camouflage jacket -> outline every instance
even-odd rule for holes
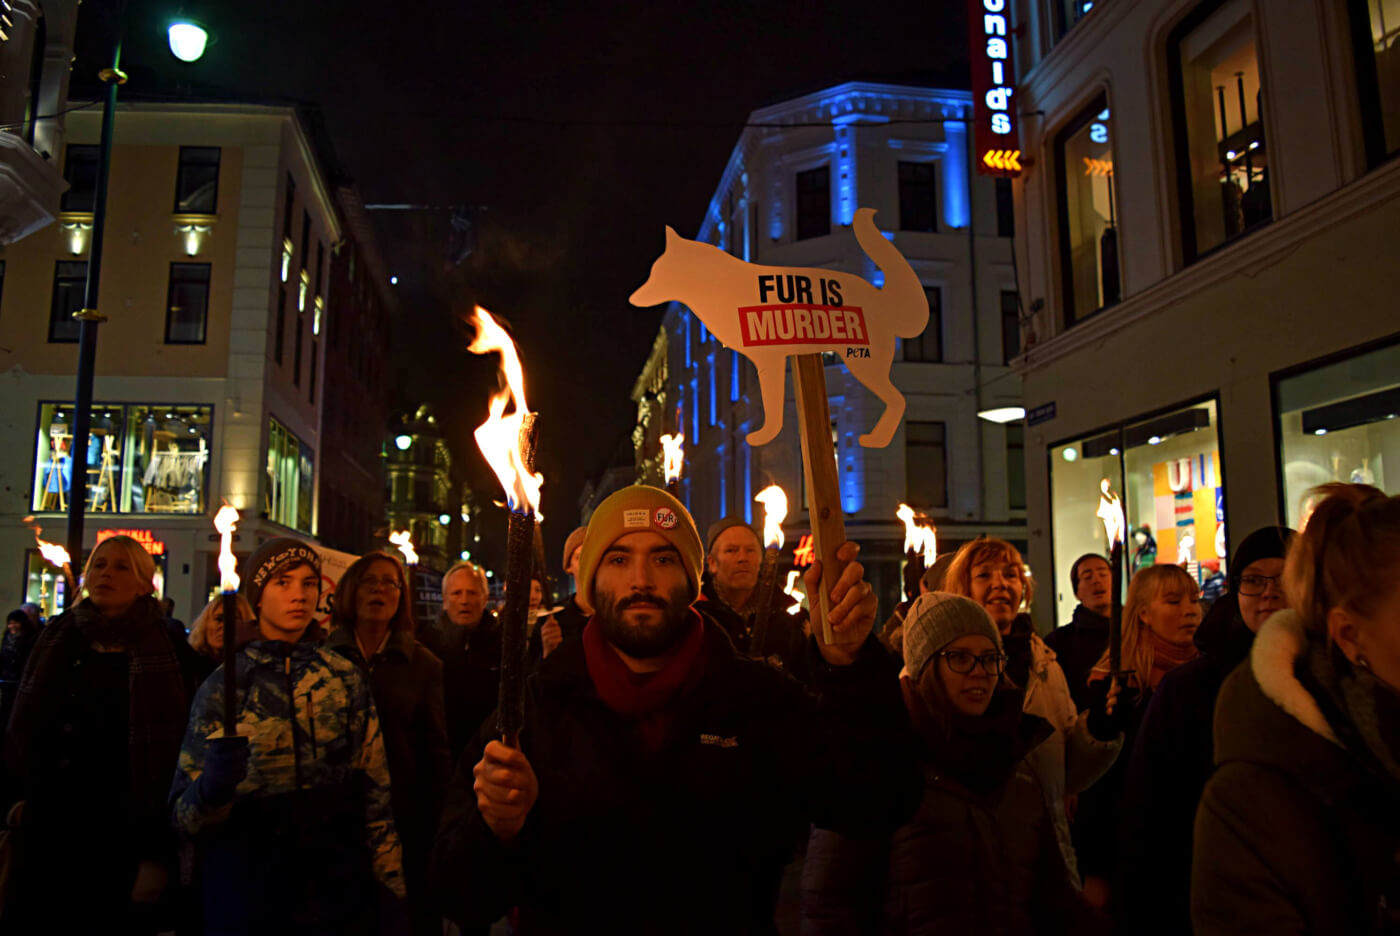
[[[223,822],[240,802],[350,783],[363,792],[365,836],[376,879],[398,896],[404,896],[401,844],[392,819],[386,752],[369,686],[352,662],[317,644],[254,640],[242,649],[238,655],[239,733],[250,737],[251,752],[247,777],[237,787],[233,804],[216,809],[203,803],[196,781],[202,770],[207,739],[222,734],[224,682],[222,665],[206,680],[195,696],[171,792],[174,825],[191,838],[210,826]]]

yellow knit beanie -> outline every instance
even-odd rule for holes
[[[593,600],[594,577],[604,552],[622,536],[635,532],[654,532],[669,541],[680,553],[691,587],[691,601],[698,597],[703,555],[703,546],[691,515],[679,501],[663,489],[642,485],[633,485],[613,493],[596,508],[587,527],[581,552],[577,582],[580,603],[587,607],[596,607]]]

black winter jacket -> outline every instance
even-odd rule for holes
[[[522,746],[538,778],[539,796],[520,835],[508,847],[495,838],[477,810],[472,771],[486,740],[484,735],[462,760],[451,784],[434,853],[433,874],[450,917],[466,927],[486,924],[518,906],[521,931],[532,934],[775,933],[773,915],[780,877],[809,821],[857,833],[887,833],[905,820],[918,801],[919,780],[895,662],[872,636],[849,668],[815,664],[817,692],[811,694],[779,671],[739,656],[718,624],[705,618],[705,669],[695,688],[678,700],[669,737],[658,752],[647,751],[635,721],[608,709],[594,690],[582,641],[567,642],[547,658],[527,682]]]
[[[806,680],[807,646],[808,636],[805,631],[807,611],[792,616],[785,610],[793,604],[791,597],[776,588],[773,594],[762,649],[751,646],[756,620],[756,610],[740,613],[721,599],[712,581],[707,578],[702,586],[701,595],[695,606],[701,612],[708,615],[723,628],[738,652],[755,657],[761,651],[765,657],[776,657],[789,673],[800,680]]]
[[[454,767],[486,717],[495,710],[498,702],[501,654],[501,636],[499,624],[494,613],[486,611],[475,631],[468,632],[441,615],[433,627],[423,629],[420,639],[442,663],[443,677],[444,708],[451,760]]]
[[[1052,631],[1042,639],[1056,653],[1057,661],[1063,671],[1076,707],[1080,711],[1089,707],[1091,696],[1088,686],[1088,678],[1091,670],[1102,657],[1107,648],[1109,633],[1109,620],[1080,604],[1075,607],[1071,622]]]

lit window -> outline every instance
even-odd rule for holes
[[[1094,312],[1120,301],[1121,295],[1111,114],[1104,97],[1100,97],[1058,134],[1056,149],[1058,155],[1060,206],[1059,214],[1061,263],[1065,294],[1065,324],[1071,326]]]
[[[306,301],[309,289],[310,280],[309,273],[305,270],[301,270],[298,294],[298,312],[304,312],[306,308]]]
[[[313,336],[319,336],[321,333],[323,316],[325,307],[323,297],[317,296],[314,301],[313,305],[314,309],[313,314]]]
[[[294,249],[293,241],[289,238],[284,238],[283,243],[280,277],[282,282],[286,283],[289,278]]]

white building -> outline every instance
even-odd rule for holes
[[[1101,478],[1124,494],[1131,528],[1149,527],[1158,550],[1141,561],[1186,562],[1204,578],[1248,531],[1273,523],[1302,524],[1308,488],[1327,480],[1363,480],[1400,492],[1400,264],[1395,263],[1400,228],[1400,1],[1164,0],[1092,3],[1017,0],[1020,136],[1026,170],[1016,189],[1020,271],[1035,338],[1015,367],[1024,380],[1031,566],[1056,572],[1055,587],[1040,589],[1036,611],[1041,628],[1067,620],[1074,603],[1065,574],[1077,555],[1106,548],[1096,512]]]
[[[966,91],[849,82],[753,112],[723,171],[696,237],[749,261],[775,265],[818,267],[859,275],[879,285],[883,279],[852,236],[850,222],[858,206],[877,209],[876,221],[916,270],[929,295],[931,316],[923,336],[901,341],[891,375],[909,404],[904,423],[887,449],[862,449],[856,438],[872,428],[884,405],[833,360],[826,369],[848,535],[863,544],[862,558],[887,610],[897,598],[903,534],[894,512],[903,500],[935,517],[947,547],[986,532],[1024,542],[1024,484],[1020,429],[978,420],[979,410],[1019,403],[1019,386],[1005,364],[1020,351],[1011,240],[1011,186],[970,173],[966,125],[971,97]],[[782,434],[767,446],[751,449],[743,438],[763,420],[753,364],[720,345],[688,308],[673,303],[662,322],[665,335],[648,363],[638,384],[639,424],[634,435],[641,479],[660,481],[656,435],[680,427],[686,438],[683,496],[702,530],[722,515],[762,516],[752,497],[768,483],[778,483],[790,494],[789,544],[809,529],[803,504],[799,439],[791,378]]]

